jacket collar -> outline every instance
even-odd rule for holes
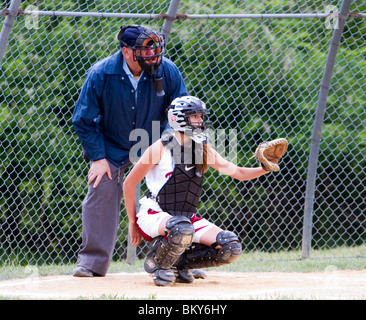
[[[123,74],[125,73],[123,69],[123,56],[121,50],[118,51],[118,52],[114,54],[109,58],[107,62],[104,70],[105,74]]]

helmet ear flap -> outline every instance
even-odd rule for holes
[[[169,124],[169,125],[172,129],[176,131],[183,132],[185,131],[186,123],[186,121],[184,116],[185,115],[171,107],[169,107],[167,111],[167,116]]]

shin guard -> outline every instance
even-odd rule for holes
[[[174,216],[167,221],[166,225],[167,233],[167,237],[160,236],[153,239],[150,249],[150,253],[144,265],[146,272],[153,273],[157,270],[169,270],[187,248],[189,248],[192,243],[194,235],[194,228],[190,220],[183,216]]]
[[[222,231],[217,235],[216,242],[211,247],[201,244],[193,244],[190,249],[185,251],[185,252],[176,263],[177,269],[195,269],[211,267],[216,267],[234,262],[237,258],[241,255],[242,251],[241,245],[237,236],[233,232],[227,231]],[[222,247],[218,249],[214,249],[218,245]]]

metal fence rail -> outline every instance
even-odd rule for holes
[[[175,21],[170,21],[167,55],[180,69],[191,94],[201,97],[210,109],[214,131],[213,144],[227,157],[234,157],[241,166],[257,165],[251,157],[258,142],[284,136],[290,141],[289,151],[281,163],[282,171],[247,182],[238,182],[210,170],[207,174],[199,213],[223,228],[235,231],[242,240],[244,252],[256,259],[294,259],[318,256],[318,250],[338,249],[329,252],[329,256],[366,256],[365,211],[365,172],[366,38],[365,5],[356,1],[352,2],[334,62],[317,155],[310,154],[312,135],[322,79],[333,34],[336,30],[342,1],[332,1],[328,7],[317,8],[313,1],[299,2],[294,7],[251,1],[244,5],[239,1],[200,1],[190,0],[179,3]],[[8,32],[9,39],[0,36],[5,54],[2,58],[0,80],[0,174],[0,263],[74,263],[81,243],[81,203],[85,197],[87,165],[82,159],[79,141],[72,127],[71,116],[87,71],[93,63],[119,50],[115,37],[120,25],[129,23],[149,25],[158,30],[163,30],[170,4],[165,1],[140,1],[121,5],[119,1],[61,2],[44,1],[39,7],[22,5],[13,26],[7,23],[10,1],[1,9],[3,33]],[[309,163],[315,160],[314,188],[307,223],[307,251],[303,246],[304,216]],[[115,260],[127,258],[127,224],[125,211],[122,205],[119,234],[114,255]],[[147,243],[142,243],[135,252],[142,259],[147,252]]]

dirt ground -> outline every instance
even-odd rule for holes
[[[150,276],[145,273],[114,273],[102,278],[76,278],[69,275],[37,277],[0,281],[0,297],[7,297],[25,299],[75,299],[81,297],[92,298],[110,298],[115,297],[127,298],[169,300],[193,300],[202,299],[206,300],[235,299],[279,299],[283,298],[296,299],[338,299],[342,300],[357,299],[366,299],[366,270],[356,271],[342,271],[310,273],[251,272],[245,273],[208,271],[206,280],[196,280],[191,284],[182,284],[178,283],[170,287],[158,287],[154,285]]]

